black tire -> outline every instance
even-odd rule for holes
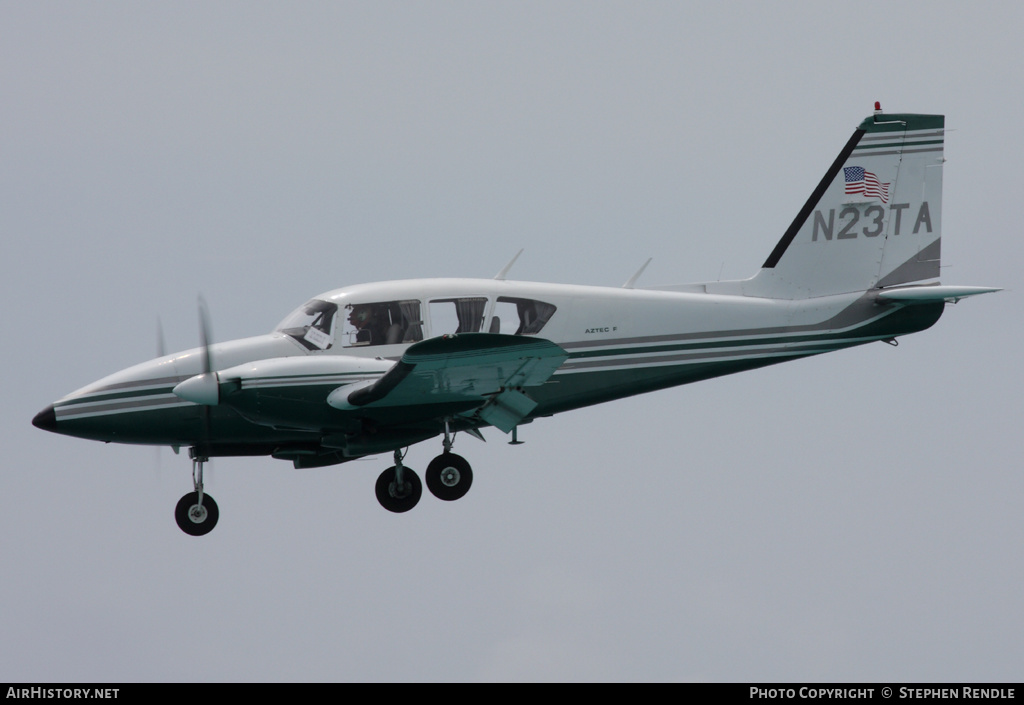
[[[376,496],[381,505],[390,512],[401,513],[411,510],[418,502],[422,494],[422,484],[417,474],[407,467],[403,467],[403,486],[402,491],[398,492],[395,486],[396,471],[394,466],[382,472],[378,478],[375,487]]]
[[[217,504],[209,494],[204,493],[202,503],[201,512],[197,511],[199,502],[198,492],[193,492],[185,495],[178,502],[175,511],[176,522],[183,532],[192,536],[202,536],[210,532],[216,525],[219,518],[219,510]]]
[[[433,459],[428,466],[425,475],[427,487],[434,496],[445,501],[453,501],[461,498],[469,491],[473,478],[472,471],[469,463],[461,456],[451,453],[444,453]]]

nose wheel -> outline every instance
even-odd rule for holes
[[[175,510],[175,518],[179,528],[187,534],[194,536],[201,536],[210,532],[215,526],[219,517],[219,509],[211,495],[204,494],[200,503],[199,492],[194,492],[184,495],[179,501]]]

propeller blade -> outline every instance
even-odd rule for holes
[[[161,320],[158,316],[157,323],[157,340],[156,344],[157,348],[157,356],[158,358],[166,356],[166,348],[164,334]]]
[[[208,309],[205,301],[201,295],[198,297],[198,313],[199,323],[200,343],[202,350],[202,372],[206,374],[210,373],[212,368],[212,364],[210,352],[211,337]]]
[[[212,362],[210,348],[212,336],[207,304],[201,294],[198,298],[198,312],[200,341],[202,350],[201,355],[203,377],[213,380],[214,388],[217,384],[216,372],[212,373]],[[202,422],[203,434],[201,446],[203,453],[209,453],[210,429],[210,406],[202,405],[200,412]]]

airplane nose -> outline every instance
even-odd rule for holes
[[[57,425],[55,411],[53,405],[50,405],[36,415],[32,420],[32,424],[38,428],[52,432],[56,430]]]

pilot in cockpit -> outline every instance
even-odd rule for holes
[[[352,307],[348,320],[355,329],[354,345],[370,345],[379,344],[382,342],[375,333],[374,319],[373,312],[370,306],[362,305],[356,305]]]

